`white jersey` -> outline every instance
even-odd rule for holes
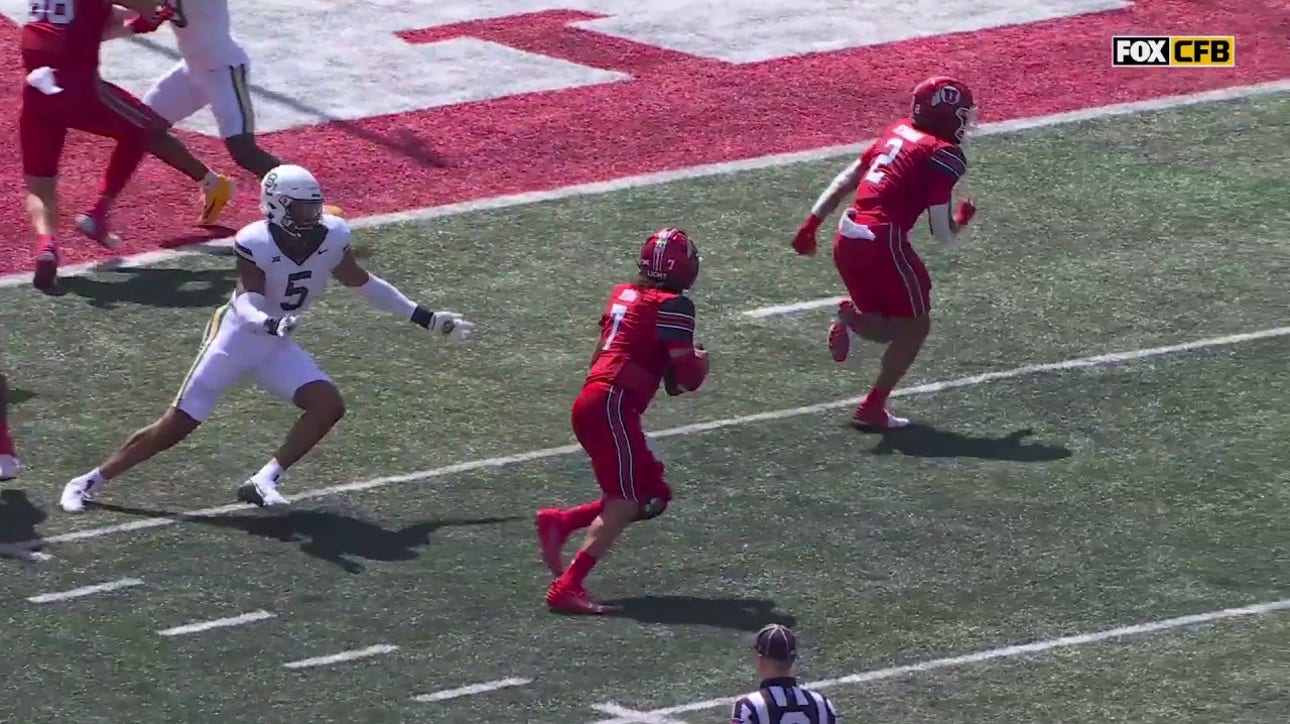
[[[306,258],[298,262],[279,248],[270,231],[268,222],[263,220],[244,226],[234,237],[234,252],[241,258],[253,263],[264,272],[266,280],[264,296],[267,302],[266,313],[272,316],[279,316],[286,313],[301,314],[323,293],[334,269],[340,264],[352,241],[351,231],[343,218],[324,214],[319,222],[327,228],[326,237],[316,250]]]
[[[190,69],[205,71],[246,64],[250,62],[245,51],[232,35],[228,0],[166,0],[175,10],[175,17],[170,21],[180,52]]]

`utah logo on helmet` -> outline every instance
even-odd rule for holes
[[[638,263],[641,274],[645,277],[661,284],[666,288],[679,293],[691,288],[696,281],[699,271],[699,255],[697,249],[683,230],[675,228],[664,228],[653,233],[642,246]]]
[[[972,92],[966,84],[948,76],[935,76],[920,83],[914,88],[911,112],[911,119],[916,128],[951,143],[962,143],[967,132],[976,124],[977,111]]]

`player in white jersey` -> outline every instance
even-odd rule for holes
[[[168,73],[157,81],[142,98],[144,102],[172,125],[209,106],[231,157],[236,164],[261,179],[272,169],[282,164],[279,159],[259,147],[254,136],[254,113],[248,85],[250,58],[232,34],[228,0],[164,0],[175,12],[170,21],[182,58]],[[206,201],[201,223],[211,224],[236,191],[229,179],[216,175],[197,177],[193,168],[170,164],[201,182]]]
[[[110,480],[181,441],[199,427],[226,391],[247,377],[272,395],[292,402],[303,411],[274,457],[238,489],[238,499],[262,506],[285,505],[288,501],[276,490],[280,475],[315,446],[345,414],[339,391],[309,355],[288,336],[310,304],[323,293],[328,277],[357,290],[374,306],[459,342],[470,337],[475,326],[454,312],[434,312],[415,303],[390,284],[361,268],[350,250],[351,233],[344,219],[322,214],[322,191],[312,174],[297,165],[273,168],[261,183],[261,207],[267,218],[242,228],[235,237],[239,282],[231,301],[217,310],[207,327],[202,347],[174,402],[159,420],[137,431],[96,469],[67,483],[60,502],[67,512],[81,512],[89,499]]]

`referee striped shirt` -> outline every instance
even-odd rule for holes
[[[739,698],[735,703],[731,718],[732,724],[835,724],[838,720],[831,702],[822,694],[800,686],[793,676],[763,680],[756,691]]]

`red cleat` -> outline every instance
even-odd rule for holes
[[[546,595],[546,601],[549,608],[552,612],[580,615],[604,615],[619,611],[618,607],[601,604],[591,599],[587,592],[580,587],[576,588],[562,588],[556,580],[549,588]]]
[[[56,251],[48,249],[39,254],[36,259],[36,266],[33,278],[33,286],[46,295],[55,296],[61,295],[63,292],[58,283],[58,255]]]
[[[909,419],[895,416],[887,410],[879,407],[866,407],[862,404],[853,414],[852,419],[853,423],[859,426],[881,430],[888,430],[902,428],[911,424]]]
[[[859,322],[859,315],[850,299],[839,302],[837,319],[831,324],[828,333],[828,345],[833,359],[840,363],[846,360],[849,353],[850,339],[850,330],[858,328]]]
[[[535,524],[543,560],[554,577],[558,578],[564,572],[564,565],[562,552],[569,536],[563,529],[560,517],[560,510],[553,508],[539,510],[535,520]]]

